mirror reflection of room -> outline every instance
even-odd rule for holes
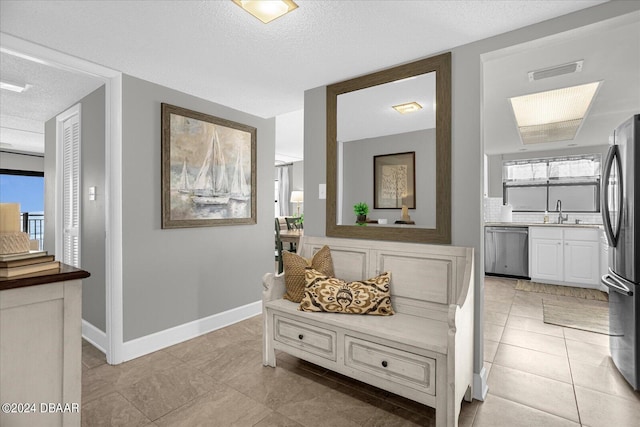
[[[431,72],[400,80],[342,94],[337,97],[337,140],[338,178],[336,212],[337,223],[341,225],[352,225],[357,222],[353,207],[358,203],[367,203],[369,210],[366,221],[367,225],[392,226],[399,224],[411,224],[416,227],[434,228],[436,224],[436,166],[435,73]]]

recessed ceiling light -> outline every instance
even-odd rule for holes
[[[576,143],[570,143],[572,144],[568,144],[567,146],[572,147],[579,145]]]
[[[408,103],[401,104],[397,105],[395,105],[391,108],[393,108],[397,111],[402,114],[406,114],[417,111],[423,108],[419,103],[415,102],[410,102]]]
[[[7,90],[19,93],[21,93],[28,89],[29,85],[25,84],[21,85],[16,83],[12,83],[4,81],[0,81],[0,89]]]
[[[559,141],[574,139],[577,132],[593,101],[601,82],[595,82],[586,84],[510,98],[512,107],[523,144],[530,144]]]
[[[294,1],[290,0],[231,0],[236,4],[246,11],[266,24],[299,7]]]

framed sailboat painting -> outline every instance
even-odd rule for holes
[[[203,227],[225,225],[256,224],[256,128],[239,123],[171,105],[161,103],[162,125],[162,228]]]

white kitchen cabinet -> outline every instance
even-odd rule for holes
[[[570,285],[577,285],[593,287],[598,287],[600,274],[600,231],[596,228],[552,227],[530,227],[530,273],[532,280]]]
[[[542,280],[563,281],[563,254],[562,239],[548,239],[538,238],[536,239],[530,238],[530,252],[531,256],[530,269],[530,274],[533,280]]]
[[[598,285],[599,281],[600,260],[599,259],[600,245],[598,241],[584,241],[564,240],[564,281],[571,282]]]

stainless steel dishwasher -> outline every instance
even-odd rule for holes
[[[528,257],[528,227],[507,227],[489,226],[485,228],[485,274],[515,277],[529,278]]]

